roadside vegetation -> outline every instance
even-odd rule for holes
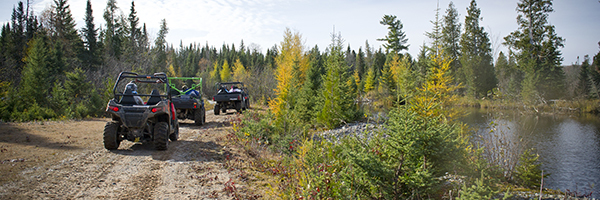
[[[239,81],[246,82],[253,102],[259,109],[251,110],[233,122],[232,141],[241,146],[253,159],[253,169],[265,173],[271,184],[261,185],[273,197],[288,199],[486,199],[509,196],[514,188],[538,190],[543,176],[534,150],[525,149],[518,143],[496,141],[505,136],[500,131],[484,136],[476,135],[465,125],[458,121],[458,106],[472,106],[495,109],[521,109],[538,112],[598,112],[600,93],[600,52],[592,57],[585,55],[582,62],[563,67],[560,49],[564,42],[547,19],[552,10],[552,1],[520,0],[517,5],[518,29],[503,38],[503,45],[509,46],[510,52],[500,52],[495,60],[490,36],[479,23],[485,15],[472,0],[462,23],[452,1],[441,15],[437,9],[431,32],[426,32],[431,42],[420,46],[420,54],[413,56],[405,52],[409,47],[401,20],[393,15],[384,15],[379,23],[390,31],[379,40],[384,42],[383,48],[376,49],[367,42],[356,50],[346,45],[341,33],[332,33],[330,45],[325,48],[305,46],[301,33],[286,29],[281,43],[267,49],[265,54],[257,44],[225,44],[219,48],[194,43],[176,48],[166,42],[169,27],[164,19],[154,42],[149,40],[145,25],[139,21],[132,1],[127,17],[122,14],[115,0],[108,0],[104,12],[105,25],[98,29],[93,22],[91,2],[87,2],[85,25],[77,31],[67,0],[55,0],[54,5],[37,16],[27,13],[30,9],[21,2],[14,7],[12,22],[3,25],[0,37],[0,118],[4,121],[26,121],[50,119],[76,119],[92,116],[102,116],[117,74],[123,70],[141,73],[167,72],[169,76],[197,76],[203,78],[202,94],[207,98],[215,94],[215,82]],[[354,123],[376,124],[383,128],[358,132],[351,135],[325,138],[320,133]]]

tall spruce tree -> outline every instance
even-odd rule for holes
[[[377,40],[387,42],[383,46],[385,47],[387,52],[393,52],[398,54],[404,50],[408,50],[409,45],[407,43],[408,40],[404,31],[402,31],[403,25],[397,17],[393,15],[385,15],[380,22],[381,26],[382,25],[388,26],[388,35],[384,38]]]
[[[326,72],[323,77],[323,85],[320,94],[323,101],[320,113],[318,115],[319,122],[324,124],[327,128],[335,128],[341,124],[353,121],[357,116],[357,110],[354,105],[354,100],[349,91],[349,87],[345,81],[349,79],[348,67],[344,60],[345,56],[343,50],[343,40],[340,35],[334,33],[332,36],[332,42],[328,48],[328,55],[325,64],[325,68]]]
[[[154,46],[152,50],[154,55],[154,60],[153,62],[154,66],[152,70],[150,71],[158,71],[165,70],[167,66],[167,48],[166,35],[168,34],[168,30],[169,30],[167,26],[166,19],[162,19],[161,22],[160,29],[158,33],[158,35],[154,42],[155,42]]]
[[[554,26],[548,23],[549,12],[553,12],[552,4],[552,0],[520,0],[517,6],[518,15],[517,22],[520,28],[504,38],[504,44],[515,52],[520,70],[524,72],[524,81],[522,85],[521,96],[527,102],[534,103],[540,97],[545,99],[558,98],[562,96],[564,85],[564,71],[561,66],[562,59],[560,50],[564,45],[564,39],[556,34]]]
[[[582,61],[579,77],[579,81],[577,87],[577,95],[582,98],[588,98],[590,91],[591,84],[589,75],[590,71],[589,72],[590,67],[589,56],[585,54],[584,58],[583,63]]]
[[[60,41],[61,47],[69,66],[72,68],[76,67],[77,63],[79,61],[79,57],[82,56],[83,50],[83,42],[78,33],[76,29],[76,25],[75,21],[72,17],[71,11],[69,6],[67,0],[54,0],[54,10],[52,23],[54,32],[53,35],[54,40]]]
[[[456,78],[457,72],[460,68],[460,59],[461,53],[460,49],[461,25],[459,19],[459,15],[453,3],[454,2],[450,2],[446,11],[446,15],[443,17],[442,32],[442,45],[446,54],[452,59],[451,68],[450,74]]]
[[[433,30],[430,32],[426,32],[425,35],[431,40],[430,53],[435,54],[442,51],[441,50],[443,42],[443,38],[442,31],[443,33],[442,26],[442,22],[439,16],[439,11],[440,11],[439,7],[439,3],[438,1],[438,5],[436,8],[435,20],[430,22],[433,26]]]
[[[135,4],[133,0],[131,3],[130,13],[128,18],[129,24],[129,40],[130,44],[129,49],[130,53],[134,56],[138,54],[141,40],[142,33],[140,28],[139,25],[139,18],[135,9]]]
[[[103,17],[106,23],[106,27],[103,31],[102,36],[103,34],[103,40],[105,51],[109,56],[119,59],[122,53],[122,42],[123,38],[121,37],[120,32],[122,24],[120,23],[121,17],[118,12],[119,8],[117,7],[116,0],[108,0],[107,5],[104,11]]]
[[[85,19],[84,17],[85,25],[81,31],[83,35],[84,43],[84,51],[82,60],[85,68],[83,69],[93,69],[95,65],[99,64],[100,61],[99,56],[99,48],[97,40],[98,34],[98,29],[95,27],[92,7],[91,0],[87,0]]]
[[[592,87],[591,89],[592,94],[597,98],[600,98],[600,50],[593,58],[593,60],[589,70]],[[600,49],[600,42],[598,42],[599,47]]]
[[[483,27],[479,25],[481,11],[477,6],[476,0],[472,0],[469,7],[467,9],[467,15],[465,19],[465,31],[461,37],[460,43],[462,55],[460,59],[462,67],[462,76],[467,94],[468,95],[476,98],[484,96],[498,84],[494,73],[494,69],[492,63],[493,60],[491,52],[491,46],[489,38]]]

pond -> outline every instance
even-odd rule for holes
[[[467,124],[479,134],[484,136],[496,133],[505,134],[526,148],[535,148],[535,153],[539,154],[539,160],[544,173],[551,173],[548,177],[544,179],[544,187],[564,191],[568,190],[582,194],[593,192],[593,197],[600,198],[600,117],[592,115],[559,115],[527,114],[517,111],[491,111],[479,109],[465,109],[465,116],[460,119]],[[490,132],[491,128],[495,130]]]

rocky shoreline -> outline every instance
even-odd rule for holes
[[[313,139],[317,141],[324,140],[334,143],[339,143],[343,139],[347,137],[357,137],[363,140],[367,140],[373,137],[376,132],[381,130],[385,130],[383,123],[367,122],[360,122],[356,123],[347,124],[341,127],[335,129],[324,131],[315,135]],[[560,194],[555,194],[561,191],[550,191],[547,193],[542,192],[541,199],[546,200],[599,200],[596,198],[592,198],[583,196]],[[516,192],[510,192],[511,197],[506,199],[513,200],[535,200],[540,199],[540,192],[514,191]],[[497,199],[502,199],[504,196],[504,192],[496,196]]]

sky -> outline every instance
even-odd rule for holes
[[[439,2],[440,16],[444,15],[450,0],[291,0],[136,0],[135,7],[141,22],[146,23],[151,40],[155,38],[160,27],[160,20],[166,19],[168,29],[167,42],[177,47],[182,42],[184,46],[194,43],[213,46],[219,48],[224,44],[235,44],[238,48],[242,40],[245,46],[259,49],[263,52],[272,47],[281,43],[286,27],[301,34],[307,51],[317,45],[322,52],[331,42],[331,33],[340,33],[345,42],[354,50],[358,51],[359,47],[364,49],[366,41],[377,50],[383,43],[376,40],[385,37],[388,28],[378,23],[384,15],[395,15],[403,23],[409,46],[408,53],[416,57],[422,45],[432,42],[424,35],[433,28],[431,21],[435,19],[435,12]],[[600,2],[596,0],[553,0],[554,12],[549,15],[549,23],[555,26],[557,34],[565,39],[565,47],[561,49],[564,58],[563,65],[569,65],[577,62],[577,57],[587,55],[592,56],[599,52],[600,30]],[[516,19],[517,15],[516,8],[518,0],[477,0],[483,20],[479,22],[489,34],[495,56],[501,51],[507,52],[507,48],[502,45],[503,37],[518,29]],[[87,0],[68,0],[71,10],[78,27],[82,28]],[[1,0],[0,5],[0,22],[5,23],[10,20],[13,8],[19,0]],[[106,0],[92,0],[92,6],[96,27],[105,25],[102,15],[106,6]],[[29,0],[36,15],[51,5],[53,0]],[[455,0],[454,3],[459,13],[461,23],[463,23],[470,0]],[[117,5],[125,17],[130,13],[131,0],[117,0]]]

